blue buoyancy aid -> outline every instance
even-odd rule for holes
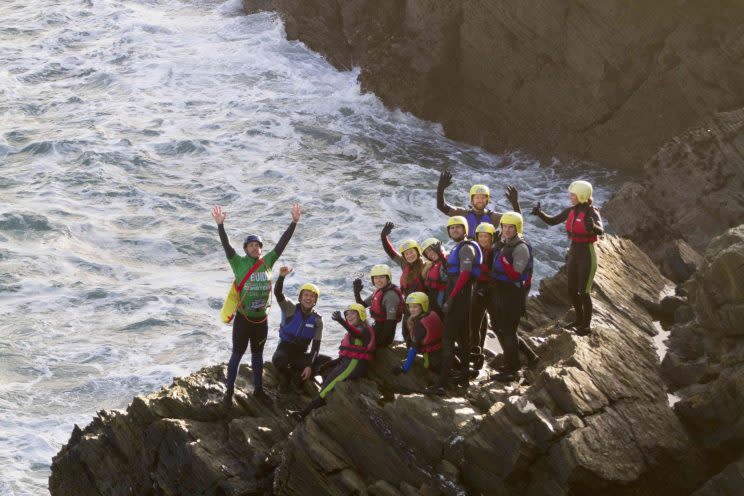
[[[521,239],[513,245],[506,245],[494,248],[491,276],[493,280],[508,282],[525,287],[526,289],[530,289],[533,272],[534,257],[533,256],[533,249],[530,244]],[[527,265],[520,275],[518,280],[512,280],[507,274],[501,260],[502,255],[511,264],[513,264],[513,250],[521,244],[527,245],[529,253],[529,259]]]
[[[282,319],[282,323],[279,330],[280,338],[283,341],[298,344],[306,347],[315,336],[315,331],[317,315],[313,310],[307,317],[304,316],[300,304],[298,303],[291,318],[288,322],[283,314]]]
[[[487,208],[482,215],[477,215],[473,209],[469,209],[465,217],[468,223],[468,239],[476,239],[476,229],[479,224],[484,222],[488,223],[492,223],[491,215],[492,211]]]
[[[480,274],[482,259],[483,259],[482,252],[477,243],[469,239],[465,239],[457,244],[455,248],[449,253],[447,260],[447,272],[448,276],[457,276],[460,272],[460,266],[459,251],[465,244],[469,244],[475,249],[475,256],[471,271],[471,278],[477,278]]]

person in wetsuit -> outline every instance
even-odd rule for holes
[[[376,345],[375,330],[366,323],[366,310],[361,304],[353,303],[346,308],[343,317],[340,311],[335,311],[332,315],[332,320],[340,324],[346,331],[339,349],[339,357],[323,368],[330,368],[330,372],[325,376],[318,396],[313,400],[301,411],[295,415],[300,421],[313,410],[325,404],[325,399],[338,383],[366,376],[369,364],[373,358]]]
[[[449,216],[462,216],[466,218],[468,229],[468,238],[474,239],[476,226],[483,222],[488,222],[495,226],[499,225],[501,214],[486,208],[490,199],[490,191],[487,186],[480,184],[473,185],[470,190],[471,206],[467,208],[454,206],[446,202],[444,195],[445,189],[452,184],[452,174],[448,169],[444,169],[440,175],[437,191],[437,208],[443,213]],[[518,191],[515,186],[509,185],[506,190],[505,196],[509,201],[514,211],[521,212],[518,197]]]
[[[404,297],[398,286],[392,283],[392,273],[390,267],[384,264],[377,264],[370,270],[370,278],[375,289],[374,293],[363,300],[361,293],[363,286],[361,279],[357,278],[353,283],[354,295],[357,303],[370,308],[370,313],[374,321],[374,325],[377,347],[386,347],[393,343],[397,323],[402,320],[404,303]]]
[[[388,256],[403,270],[400,279],[400,288],[404,298],[414,292],[425,290],[425,280],[426,274],[431,263],[422,257],[421,249],[415,240],[409,239],[402,242],[400,246],[400,252],[396,251],[389,239],[389,235],[395,226],[392,222],[387,222],[381,232],[381,240],[383,248]],[[410,335],[408,325],[408,318],[409,314],[405,306],[402,324],[402,334],[407,346],[410,346]]]
[[[479,246],[468,238],[468,222],[462,215],[449,218],[447,225],[448,235],[456,244],[449,254],[447,260],[447,297],[442,309],[445,315],[443,341],[443,361],[439,379],[425,391],[429,394],[443,395],[454,363],[455,345],[456,342],[461,368],[457,384],[465,387],[469,384],[470,332],[470,316],[473,280],[479,275],[482,256]]]
[[[567,325],[575,329],[577,334],[583,336],[591,333],[591,323],[593,307],[590,294],[597,265],[597,259],[594,244],[604,232],[599,210],[593,205],[592,186],[588,181],[573,181],[569,187],[569,198],[572,205],[553,217],[543,212],[539,202],[532,210],[532,214],[537,216],[549,225],[556,225],[565,221],[565,226],[570,243],[567,260],[568,293],[575,311],[575,320]]]
[[[411,343],[408,348],[406,360],[400,366],[394,366],[393,374],[407,373],[413,365],[416,354],[422,354],[424,361],[424,368],[437,372],[441,371],[442,357],[442,346],[443,324],[438,314],[430,310],[428,296],[422,292],[413,292],[407,296],[406,301],[409,311],[409,329],[411,329]]]
[[[231,407],[239,363],[249,344],[251,348],[251,365],[253,374],[254,396],[261,399],[268,398],[262,387],[263,359],[263,350],[268,333],[268,312],[270,304],[271,282],[271,269],[284,250],[292,235],[301,216],[301,208],[298,203],[291,206],[292,221],[280,238],[274,249],[263,255],[263,242],[260,236],[255,234],[248,235],[243,244],[244,256],[238,255],[230,243],[224,227],[227,214],[219,205],[212,208],[212,216],[218,227],[219,237],[236,281],[236,286],[242,286],[239,295],[240,301],[233,321],[232,338],[232,351],[227,370],[226,392],[222,401],[226,407]]]
[[[441,310],[445,300],[446,294],[446,261],[447,253],[443,250],[441,241],[436,238],[428,238],[422,242],[421,246],[424,256],[430,263],[425,273],[425,291],[429,297],[430,307],[436,313],[443,319],[444,315]]]
[[[495,329],[495,325],[498,314],[499,304],[495,281],[492,276],[494,245],[501,242],[494,238],[502,236],[494,226],[488,223],[480,223],[476,229],[476,240],[482,251],[483,257],[480,274],[476,280],[473,294],[471,314],[471,342],[472,348],[471,359],[474,369],[481,369],[485,359],[483,352],[488,324],[490,318],[491,327]],[[539,362],[539,356],[522,337],[517,335],[518,346],[520,351],[526,355],[529,367]],[[496,333],[503,351],[504,345],[501,341],[501,335]]]
[[[498,380],[504,382],[516,380],[520,369],[519,354],[519,344],[517,332],[520,319],[524,312],[525,298],[531,283],[533,263],[532,247],[523,239],[523,220],[521,214],[514,212],[505,212],[501,219],[501,237],[494,247],[491,274],[494,286],[494,303],[495,311],[494,328],[504,352],[505,365],[502,371],[494,376]]]
[[[323,356],[319,354],[323,330],[323,319],[314,309],[320,294],[317,286],[309,282],[300,287],[297,304],[283,295],[283,286],[285,277],[293,271],[292,267],[282,266],[274,288],[274,294],[281,310],[282,315],[279,330],[280,341],[271,360],[279,373],[279,393],[288,393],[292,379],[305,381],[311,378]],[[309,354],[307,347],[311,347]]]

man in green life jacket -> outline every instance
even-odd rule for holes
[[[261,399],[268,398],[262,387],[263,357],[263,350],[268,333],[268,313],[270,302],[271,282],[272,278],[271,269],[285,248],[291,237],[301,216],[301,208],[298,203],[291,206],[292,221],[281,237],[274,249],[263,255],[263,241],[260,236],[253,234],[247,236],[243,244],[245,256],[239,256],[230,244],[224,226],[227,215],[219,205],[212,208],[212,216],[218,227],[219,236],[227,258],[235,277],[235,285],[240,288],[238,295],[240,301],[233,321],[232,340],[232,353],[228,365],[226,391],[223,401],[228,409],[232,404],[232,399],[239,363],[249,344],[251,348],[251,363],[253,375],[254,396]]]

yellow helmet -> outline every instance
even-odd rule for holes
[[[492,236],[495,235],[496,229],[494,225],[490,223],[486,222],[481,222],[483,223],[478,224],[475,231],[477,236],[477,233],[479,233],[483,232],[491,234]]]
[[[470,192],[470,194],[471,200],[474,195],[478,194],[482,194],[486,195],[489,200],[490,198],[490,192],[489,188],[485,185],[481,184],[476,184],[471,187]]]
[[[517,231],[520,235],[523,234],[523,218],[521,214],[513,211],[509,211],[504,213],[501,217],[500,224],[513,225],[516,227]]]
[[[318,288],[315,284],[310,283],[306,283],[300,287],[299,293],[300,299],[304,290],[309,291],[315,294],[318,299],[320,295],[320,292]]]
[[[412,239],[409,239],[402,242],[399,248],[400,253],[402,254],[406,251],[410,249],[414,248],[418,251],[419,255],[423,252],[416,241]]]
[[[582,180],[578,180],[571,183],[569,187],[569,192],[575,194],[577,198],[579,203],[585,203],[592,198],[593,190],[591,183]]]
[[[351,310],[356,311],[361,321],[363,322],[367,320],[367,315],[366,310],[364,306],[358,303],[352,303],[347,306],[348,307],[344,310],[347,311]]]
[[[421,246],[421,250],[423,253],[427,249],[437,244],[441,244],[441,240],[431,237],[433,238],[428,238],[423,241]]]
[[[462,216],[453,216],[448,219],[447,225],[447,229],[452,226],[457,225],[462,225],[465,230],[465,234],[467,237],[469,233],[468,230],[468,224],[466,218]]]
[[[389,281],[392,281],[392,272],[389,266],[385,264],[378,264],[373,266],[370,272],[370,277],[373,283],[374,276],[380,276],[384,275],[388,277]]]
[[[406,297],[405,304],[417,304],[421,305],[423,312],[428,312],[429,308],[429,298],[425,293],[421,292],[413,292]]]

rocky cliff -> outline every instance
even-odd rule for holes
[[[496,151],[522,149],[539,155],[589,159],[610,167],[639,168],[667,141],[716,112],[744,107],[744,11],[738,3],[721,0],[710,2],[667,0],[651,2],[629,2],[622,0],[526,0],[503,2],[484,0],[243,0],[246,13],[273,9],[281,15],[289,38],[300,40],[343,70],[359,65],[362,87],[377,94],[390,106],[402,108],[428,120],[441,122],[448,136]]]
[[[669,283],[632,242],[609,236],[599,243],[600,268],[596,276],[595,334],[581,338],[563,329],[560,322],[568,317],[564,273],[542,283],[540,297],[529,301],[529,319],[523,325],[541,356],[541,362],[518,383],[503,385],[490,379],[490,367],[467,388],[448,398],[429,397],[416,393],[432,379],[423,370],[406,376],[392,376],[388,370],[404,356],[402,347],[380,351],[368,379],[342,384],[329,398],[328,404],[298,424],[286,414],[311,400],[312,386],[283,398],[275,395],[276,378],[270,365],[264,381],[273,399],[264,404],[243,393],[250,370],[241,368],[236,407],[226,412],[219,402],[224,389],[225,366],[207,367],[148,396],[135,398],[125,412],[103,411],[85,429],[75,428],[69,442],[54,459],[49,489],[53,495],[134,494],[370,494],[375,495],[452,494],[515,495],[606,494],[613,495],[688,494],[703,483],[706,465],[682,423],[669,407],[656,353],[647,335],[655,333],[651,319],[639,302],[639,297],[654,301]]]

